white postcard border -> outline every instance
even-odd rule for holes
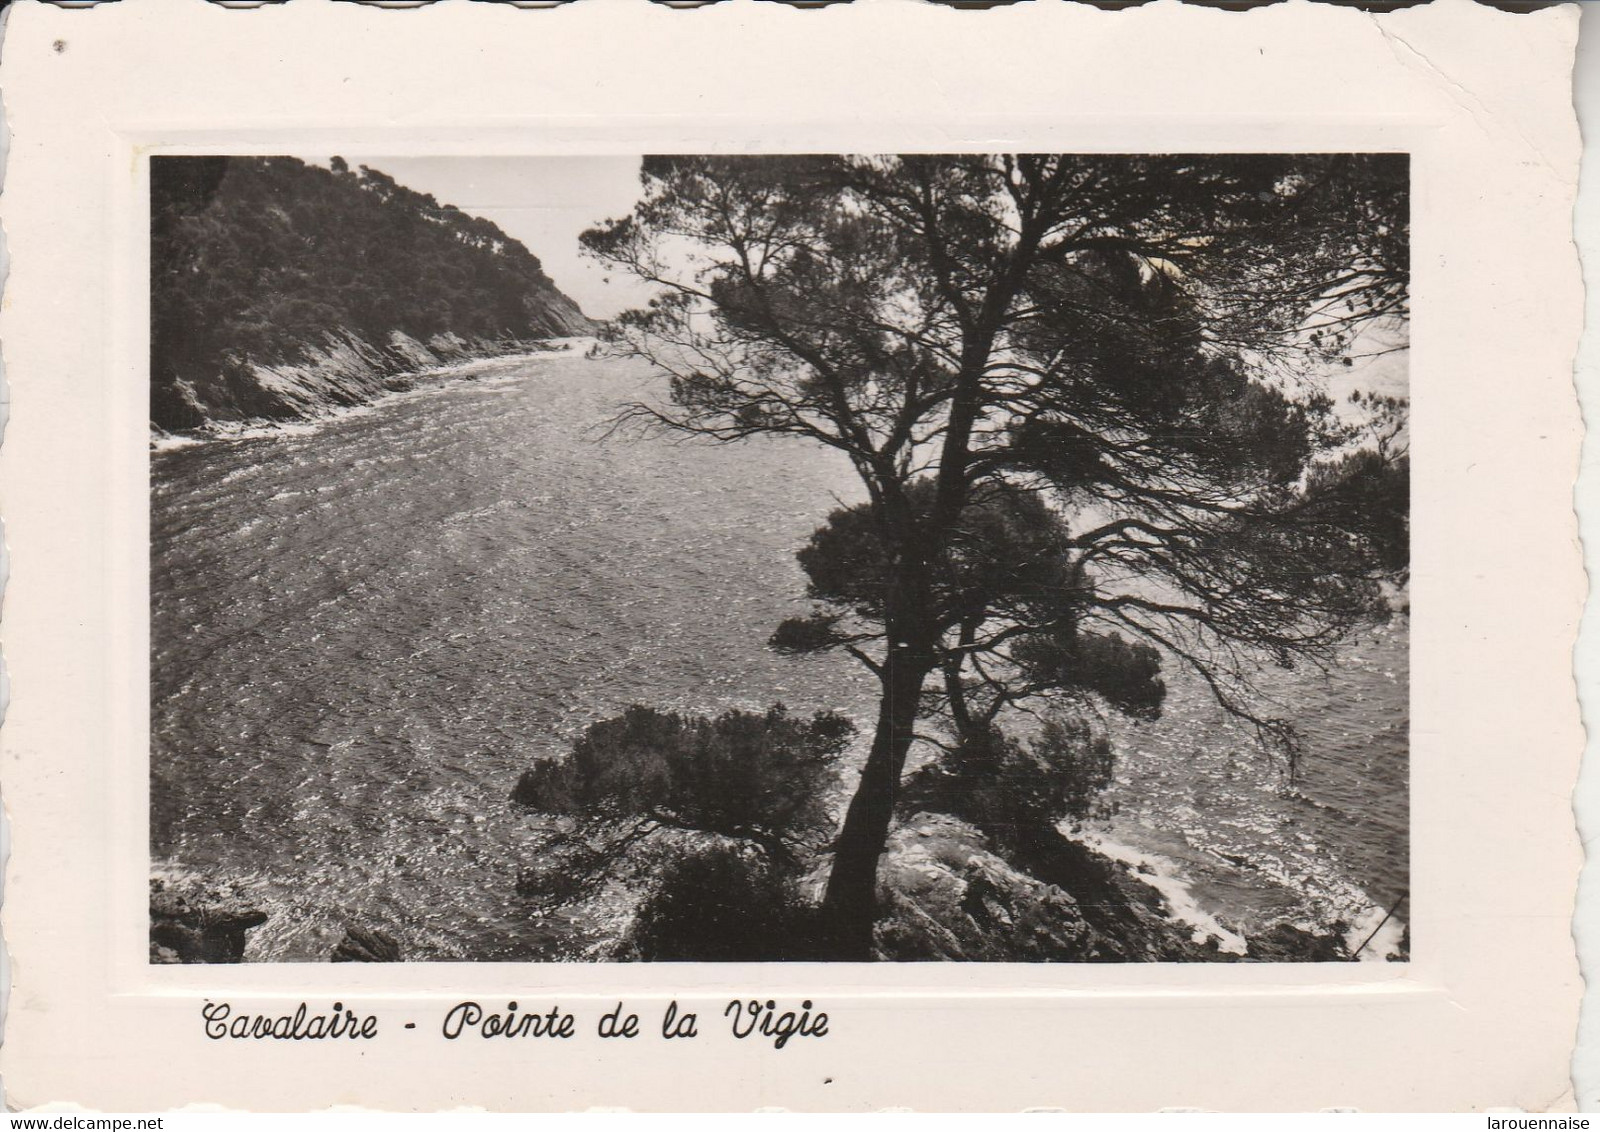
[[[1577,136],[1562,102],[1576,21],[1569,9],[1514,17],[1452,0],[1381,18],[1297,2],[1250,14],[1242,43],[1239,17],[1166,3],[1116,14],[1032,4],[981,15],[880,0],[822,13],[736,2],[684,14],[624,1],[528,13],[450,3],[405,14],[310,2],[232,13],[192,0],[161,0],[76,13],[27,2],[12,9],[1,82],[15,139],[3,202],[13,267],[0,324],[14,407],[0,462],[13,570],[2,627],[13,690],[0,761],[15,833],[4,922],[16,983],[4,1065],[14,1104],[64,1100],[135,1110],[196,1101],[292,1109],[348,1102],[374,1107],[682,1107],[1151,1108],[1169,1104],[1256,1108],[1558,1106],[1578,994],[1568,923],[1578,858],[1567,805],[1581,742],[1568,658],[1583,584],[1569,500],[1578,432],[1569,376],[1580,311],[1569,224]],[[1413,947],[1410,965],[700,967],[455,964],[153,968],[141,962],[146,946],[145,436],[143,158],[152,152],[792,152],[809,150],[1405,150],[1414,154],[1414,280]],[[612,1003],[722,1002],[737,991],[839,1003],[830,1039],[775,1052],[710,1036],[680,1047],[470,1047],[423,1033],[458,998],[564,998],[594,1016]],[[199,1033],[199,1001],[222,996],[268,1009],[336,994],[390,1020],[417,1017],[416,1041],[361,1052],[210,1043]],[[1023,76],[941,77],[938,62],[1005,49]],[[1145,90],[1107,57],[1137,51],[1161,80]],[[1259,1068],[1246,1081],[1226,1078],[1239,1059]]]

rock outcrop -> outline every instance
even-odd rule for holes
[[[950,960],[1024,962],[1112,962],[1216,960],[1230,958],[1194,941],[1192,931],[1168,918],[1159,896],[1113,863],[1059,836],[1053,859],[1040,852],[1027,871],[998,854],[979,830],[945,814],[917,814],[893,833],[880,870],[880,896],[885,912],[876,932],[880,957],[889,960]]]
[[[344,936],[331,954],[330,962],[356,962],[391,963],[404,961],[399,943],[384,932],[355,925],[347,927]]]
[[[1245,960],[1265,962],[1350,962],[1355,958],[1339,933],[1319,933],[1299,925],[1281,922],[1250,938]]]
[[[880,870],[880,894],[884,913],[876,933],[880,957],[891,960],[1068,961],[1085,958],[1095,945],[1094,932],[1075,899],[1063,890],[1019,873],[985,847],[980,834],[954,818],[923,814],[894,834]]]
[[[150,897],[150,962],[155,963],[237,963],[243,961],[246,942],[245,933],[267,921],[268,913],[219,897],[214,900],[170,890],[158,879],[152,881]]]

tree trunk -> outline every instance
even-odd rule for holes
[[[925,658],[902,655],[909,650],[891,648],[881,675],[883,694],[872,747],[837,840],[824,902],[840,960],[867,961],[873,959],[873,929],[877,916],[876,882],[879,859],[883,853],[914,728],[923,683],[934,664]]]

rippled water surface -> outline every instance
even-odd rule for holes
[[[1248,726],[1226,721],[1194,681],[1175,673],[1162,721],[1154,725],[1117,724],[1119,781],[1106,796],[1118,809],[1108,824],[1111,837],[1175,862],[1199,904],[1213,912],[1222,923],[1247,935],[1280,918],[1324,927],[1344,923],[1351,945],[1358,945],[1409,890],[1409,854],[1407,619],[1399,616],[1392,623],[1360,634],[1341,651],[1331,673],[1270,671],[1263,680],[1275,702],[1271,711],[1294,720],[1305,737],[1297,775],[1290,781],[1282,762],[1263,753]],[[1376,945],[1396,943],[1407,913],[1403,904]]]
[[[277,915],[252,935],[249,959],[321,959],[344,921],[392,931],[412,959],[519,959],[544,957],[562,926],[535,920],[513,892],[531,829],[506,800],[519,772],[537,757],[558,754],[582,727],[636,702],[703,711],[781,701],[798,710],[839,709],[869,725],[873,684],[844,658],[782,659],[762,647],[776,622],[805,608],[794,553],[830,508],[860,495],[838,455],[798,441],[754,440],[724,447],[598,436],[619,403],[656,394],[654,379],[636,364],[570,354],[499,360],[468,381],[420,390],[307,429],[199,444],[152,454],[152,850],[158,867],[249,886]],[[1406,885],[1404,633],[1385,630],[1350,649],[1334,683],[1286,684],[1295,712],[1314,733],[1304,781],[1293,791],[1181,681],[1163,724],[1121,730],[1125,752],[1109,836],[1177,861],[1200,898],[1241,924],[1280,905],[1329,917],[1347,904],[1391,901]]]

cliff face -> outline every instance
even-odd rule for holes
[[[311,418],[407,384],[404,376],[442,363],[505,351],[530,340],[589,334],[595,325],[547,278],[536,256],[493,224],[407,188],[367,166],[353,172],[337,157],[328,169],[291,158],[157,157],[151,162],[151,422],[161,430],[189,430],[217,422]]]

